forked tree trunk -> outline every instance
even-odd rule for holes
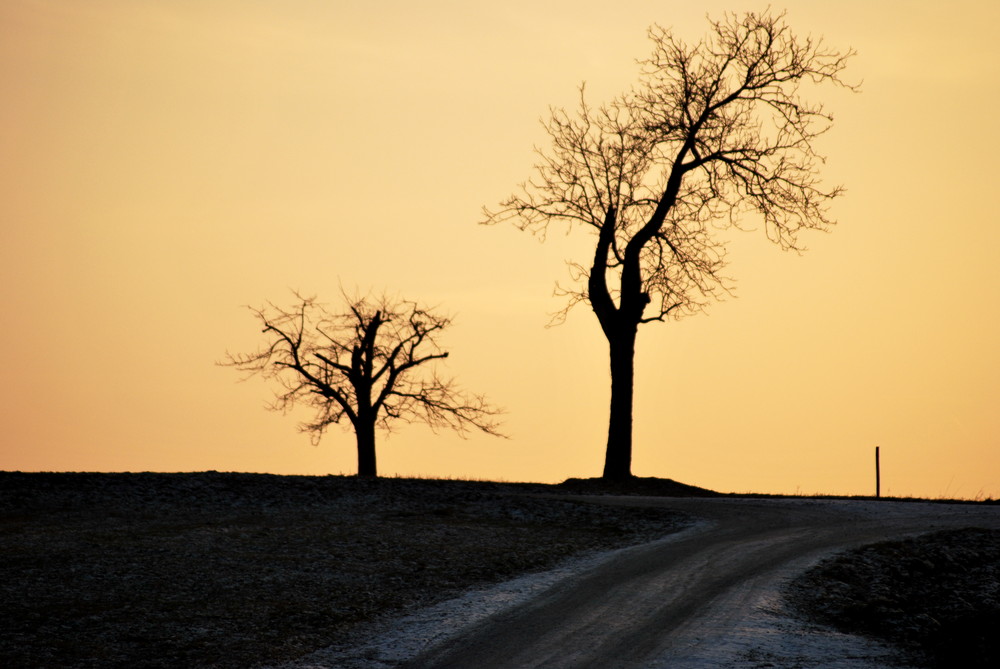
[[[358,477],[377,477],[377,472],[375,442],[375,430],[374,421],[359,421],[359,424],[355,425],[358,453]]]
[[[631,478],[633,390],[635,341],[644,308],[649,302],[649,296],[643,290],[639,258],[643,242],[633,248],[634,238],[627,246],[621,274],[620,306],[616,306],[608,289],[606,274],[614,243],[616,224],[616,208],[609,206],[601,230],[593,264],[588,277],[588,297],[592,308],[600,323],[609,345],[611,381],[611,395],[608,434],[603,478],[607,480],[623,480]]]
[[[623,334],[609,339],[611,382],[611,396],[608,434],[603,478],[610,480],[623,480],[631,477],[634,370],[634,359],[636,332],[635,328],[631,328]]]

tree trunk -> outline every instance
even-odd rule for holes
[[[358,477],[377,477],[377,473],[375,443],[375,430],[374,421],[359,420],[359,423],[355,427],[357,441],[358,455]]]
[[[631,478],[633,392],[635,340],[637,332],[634,328],[628,328],[625,333],[609,338],[611,381],[611,398],[607,446],[603,478],[609,480],[622,480]]]

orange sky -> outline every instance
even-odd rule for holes
[[[340,286],[396,291],[455,313],[447,370],[506,409],[507,441],[477,435],[467,440],[409,425],[380,441],[380,473],[545,481],[600,475],[609,385],[605,346],[594,316],[580,307],[561,328],[543,328],[560,305],[552,286],[567,276],[563,260],[589,257],[589,237],[553,234],[544,245],[514,229],[477,227],[481,205],[494,205],[531,173],[532,147],[545,141],[538,121],[550,105],[572,106],[581,80],[595,104],[630,86],[648,49],[644,29],[655,21],[694,41],[706,32],[705,14],[740,8],[729,2],[505,2],[367,2],[154,0],[5,0],[0,5],[0,358],[3,370],[0,470],[354,472],[353,435],[334,428],[318,448],[295,430],[296,418],[263,410],[271,390],[213,362],[259,344],[257,325],[241,305],[289,301],[291,287],[334,301]],[[807,254],[784,254],[757,234],[734,235],[729,254],[738,295],[696,317],[640,330],[633,472],[729,491],[871,494],[874,446],[882,447],[883,494],[1000,498],[1000,229],[995,203],[1000,135],[995,119],[1000,97],[1000,6],[992,2],[865,2],[785,2],[792,28],[859,51],[846,76],[864,80],[860,96],[831,89],[818,92],[837,120],[822,143],[828,180],[849,190],[833,207],[837,229],[805,238]]]

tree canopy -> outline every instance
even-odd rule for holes
[[[447,428],[464,435],[472,429],[499,436],[498,410],[481,395],[465,393],[452,380],[440,374],[436,364],[450,355],[439,345],[438,336],[452,320],[406,300],[378,297],[345,298],[346,309],[334,312],[311,297],[303,297],[296,293],[297,304],[290,310],[273,305],[251,309],[269,343],[254,353],[229,355],[222,364],[276,381],[279,389],[270,408],[285,412],[300,404],[314,410],[313,418],[299,426],[318,444],[329,425],[345,422],[354,430],[358,441],[359,475],[376,476],[375,429],[390,430],[396,422],[422,422],[434,429]]]

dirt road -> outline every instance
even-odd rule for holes
[[[664,505],[706,520],[697,526],[665,540],[623,551],[594,569],[558,584],[528,602],[493,616],[415,658],[404,666],[425,668],[628,667],[674,666],[670,658],[694,658],[724,638],[755,603],[757,593],[827,554],[866,543],[942,529],[973,526],[1000,528],[1000,507],[924,503],[797,500],[683,499],[619,498],[608,503]]]

